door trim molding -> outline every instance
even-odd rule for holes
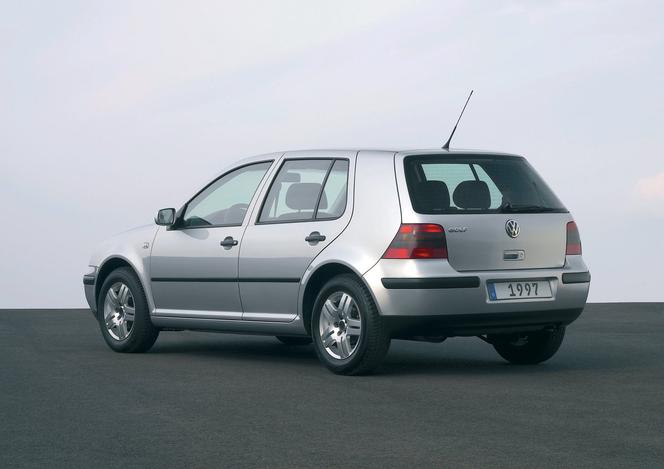
[[[241,320],[243,312],[225,311],[214,311],[192,310],[164,309],[157,308],[152,315],[153,316],[180,318],[190,318],[213,319],[218,319]]]
[[[293,321],[297,318],[297,314],[282,314],[260,313],[246,313],[230,311],[214,311],[192,310],[162,309],[157,309],[150,315],[154,318],[189,319],[228,320],[249,322],[278,323],[289,323]]]
[[[201,278],[193,277],[153,277],[150,281],[157,282],[241,282],[254,283],[258,282],[271,283],[298,283],[302,280],[299,278],[260,277],[233,278],[235,277],[205,277]]]

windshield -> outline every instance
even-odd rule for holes
[[[567,212],[565,207],[525,159],[513,156],[465,155],[457,156],[411,156],[404,159],[406,179],[412,204],[415,211],[422,214],[505,213],[528,213]]]

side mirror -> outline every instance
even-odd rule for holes
[[[169,226],[174,224],[175,218],[175,214],[176,212],[174,208],[165,208],[159,210],[155,219],[155,224],[162,226]]]

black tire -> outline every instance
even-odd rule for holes
[[[352,375],[368,374],[380,365],[390,346],[390,334],[366,286],[353,275],[349,274],[343,274],[333,278],[326,283],[317,296],[311,316],[311,332],[315,350],[322,363],[335,374]],[[335,358],[328,353],[323,344],[319,328],[323,304],[334,292],[343,292],[351,296],[357,306],[361,323],[361,329],[356,347],[352,353],[345,359]]]
[[[144,290],[135,272],[131,268],[123,267],[112,271],[102,284],[97,303],[97,319],[104,339],[110,348],[116,352],[129,353],[142,353],[150,349],[159,335],[159,330],[152,325],[150,318],[148,304]],[[134,319],[129,335],[122,340],[112,337],[106,326],[104,316],[104,302],[109,289],[118,282],[122,282],[128,287],[133,298],[133,303],[135,312]]]
[[[552,357],[558,350],[562,343],[565,333],[565,327],[560,327],[556,328],[522,334],[507,336],[495,336],[491,337],[492,342],[495,349],[501,357],[513,364],[524,365],[534,365],[545,361]]]
[[[276,336],[277,339],[282,343],[289,346],[300,346],[307,345],[312,343],[311,337],[284,336]]]

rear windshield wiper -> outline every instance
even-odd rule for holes
[[[499,207],[498,211],[502,213],[537,213],[552,212],[557,211],[560,209],[538,205],[518,204],[512,204],[509,202],[505,202]]]

